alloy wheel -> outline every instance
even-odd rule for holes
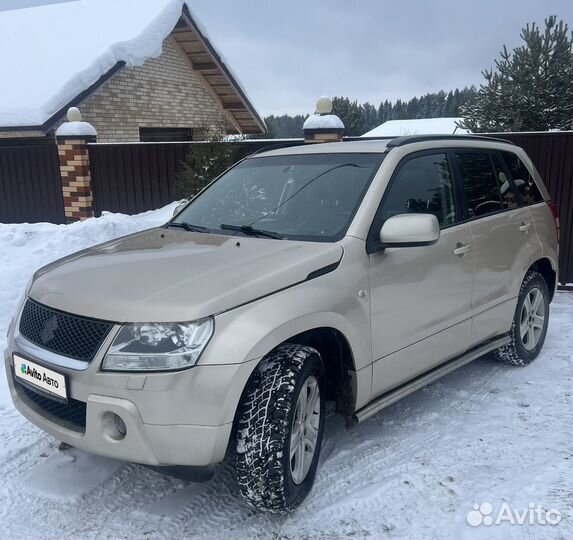
[[[522,307],[520,319],[520,335],[524,348],[529,351],[533,350],[540,341],[545,325],[545,298],[539,288],[533,288],[527,293]]]
[[[291,432],[290,445],[290,466],[292,479],[296,485],[303,482],[309,471],[315,454],[318,437],[320,421],[321,400],[319,383],[315,375],[310,375],[302,385],[296,405]]]

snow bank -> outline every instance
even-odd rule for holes
[[[445,117],[441,118],[416,119],[404,120],[391,120],[387,121],[370,131],[362,135],[363,137],[386,136],[400,136],[424,134],[466,134],[471,133],[469,130],[458,128],[457,123],[464,120],[460,117]]]
[[[170,219],[179,202],[175,202],[161,209],[133,216],[120,214],[106,213],[99,217],[67,225],[57,225],[49,223],[25,224],[0,224],[0,251],[2,258],[0,265],[0,344],[0,351],[4,351],[6,331],[16,305],[29,279],[38,268],[69,254],[111,239],[163,224]],[[0,377],[0,408],[9,398],[7,391],[5,377]]]

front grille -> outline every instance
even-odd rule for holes
[[[32,403],[32,408],[38,409],[50,419],[67,427],[76,431],[85,432],[86,420],[86,403],[79,400],[69,399],[67,404],[56,401],[35,392],[26,386],[18,383],[18,388],[20,388],[27,401]]]
[[[39,346],[55,353],[79,360],[88,362],[92,360],[101,345],[113,327],[113,323],[73,315],[49,308],[28,299],[23,309],[20,320],[19,330],[22,336]]]

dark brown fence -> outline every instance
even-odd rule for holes
[[[0,144],[0,223],[15,223],[48,221],[54,223],[64,223],[65,219],[57,149],[55,143],[34,145],[32,144]]]
[[[202,143],[196,142],[171,143],[91,144],[89,149],[96,216],[105,210],[132,214],[161,207],[177,198],[176,182],[186,156]],[[0,141],[0,222],[31,222],[46,221],[64,223],[64,215],[56,146],[51,140],[40,145]],[[560,283],[573,283],[573,132],[545,132],[541,133],[507,133],[490,135],[505,138],[524,148],[534,162],[559,208],[561,225],[560,262]],[[237,159],[263,149],[303,144],[302,139],[254,140],[229,142],[235,149]]]
[[[176,179],[190,147],[188,143],[138,143],[133,144],[89,144],[89,152],[95,213],[100,216],[102,211],[109,211],[133,214],[161,207],[177,199],[176,190]]]
[[[560,233],[559,280],[562,284],[573,283],[573,132],[541,132],[537,133],[512,133],[491,135],[506,139],[523,148],[531,158],[542,177],[550,193],[552,199],[558,205],[560,220]]]
[[[184,143],[165,143],[89,144],[89,150],[95,213],[99,216],[103,210],[132,214],[158,208],[177,199],[176,180],[182,170],[185,157],[204,142],[186,142]],[[267,147],[282,147],[291,145],[302,144],[302,140],[279,140],[270,142],[262,140],[249,140],[226,143],[233,147],[236,160]]]

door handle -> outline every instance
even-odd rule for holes
[[[472,250],[472,245],[470,244],[465,244],[462,242],[458,242],[455,249],[453,250],[453,254],[462,257]]]
[[[522,222],[519,228],[520,231],[526,233],[528,233],[530,228],[531,228],[531,223],[528,223]]]

